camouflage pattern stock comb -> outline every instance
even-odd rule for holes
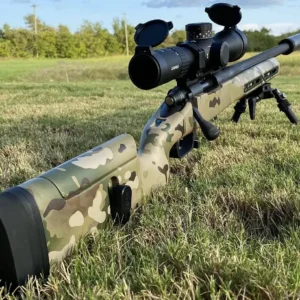
[[[144,196],[151,194],[153,188],[166,185],[170,176],[169,158],[182,158],[199,145],[196,134],[198,129],[210,141],[215,140],[221,132],[210,122],[230,105],[236,103],[232,121],[238,122],[248,103],[251,116],[254,120],[256,104],[264,99],[275,98],[279,108],[293,124],[299,123],[285,95],[270,85],[269,81],[279,74],[280,66],[276,56],[283,54],[287,55],[300,48],[300,35],[296,35],[281,41],[279,45],[253,57],[230,66],[226,65],[241,58],[247,51],[247,38],[236,26],[241,19],[240,7],[221,3],[205,9],[210,18],[216,23],[224,26],[224,30],[212,37],[211,23],[196,23],[187,25],[187,41],[174,47],[156,50],[152,48],[165,39],[173,23],[156,20],[138,26],[135,38],[137,43],[136,52],[129,64],[129,74],[132,81],[138,88],[147,90],[175,79],[178,85],[169,91],[162,104],[149,120],[142,132],[139,149],[131,135],[123,134],[35,178],[3,192],[0,196],[0,238],[1,252],[0,275],[1,283],[14,287],[25,284],[29,276],[49,276],[51,263],[65,258],[82,236],[93,231],[103,229],[111,218],[122,224],[127,222],[133,209],[142,202]],[[160,29],[161,36],[155,37],[155,32]],[[228,17],[223,19],[224,11]]]

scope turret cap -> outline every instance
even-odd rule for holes
[[[166,22],[162,20],[158,19],[157,19],[150,21],[143,24],[139,24],[135,27],[136,31],[134,38],[135,41],[138,46],[150,46],[155,47],[161,44],[161,43],[165,41],[169,34],[169,32],[173,27],[173,23],[171,22]]]
[[[224,3],[217,3],[205,9],[205,11],[209,16],[210,19],[215,23],[222,26],[229,27],[233,27],[235,26],[241,21],[242,17],[241,9],[240,7],[236,5],[232,5]]]
[[[186,32],[187,40],[191,41],[192,40],[204,39],[211,38],[212,36],[212,24],[210,23],[190,23],[192,24],[187,24],[185,28],[186,28]]]

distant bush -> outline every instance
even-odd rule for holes
[[[0,57],[11,57],[22,58],[27,57],[58,58],[93,58],[126,53],[125,38],[125,25],[124,21],[116,18],[112,21],[113,32],[111,33],[98,22],[93,23],[88,21],[84,21],[79,30],[73,34],[66,25],[60,25],[56,28],[48,25],[37,19],[38,35],[34,33],[34,15],[26,15],[25,20],[26,28],[12,28],[6,23],[0,31]],[[287,33],[281,36],[273,36],[268,28],[263,28],[259,31],[245,31],[249,41],[248,51],[255,52],[260,52],[277,45],[279,41],[287,36],[299,33],[299,31]],[[184,30],[176,30],[158,47],[168,47],[173,46],[186,39],[186,34]],[[135,30],[134,25],[127,24],[129,53],[133,55],[135,48],[134,36]]]

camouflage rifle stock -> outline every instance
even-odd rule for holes
[[[292,123],[297,124],[298,120],[292,111],[285,95],[272,88],[268,82],[279,73],[279,62],[275,57],[281,54],[289,54],[300,48],[300,35],[296,35],[282,41],[279,45],[258,55],[228,67],[221,67],[214,71],[197,76],[196,80],[186,80],[178,79],[176,87],[169,91],[165,101],[149,120],[142,133],[138,152],[134,138],[127,134],[121,135],[35,178],[3,192],[0,196],[0,246],[1,251],[0,278],[3,284],[10,284],[14,287],[25,284],[29,276],[48,276],[51,262],[62,260],[70,253],[78,240],[85,234],[104,228],[110,218],[122,223],[127,222],[133,209],[143,201],[143,196],[150,195],[153,188],[167,184],[170,175],[169,158],[181,158],[199,146],[196,139],[196,130],[200,128],[207,139],[213,140],[218,137],[219,131],[210,121],[229,106],[237,102],[232,121],[237,122],[249,103],[251,119],[255,119],[255,106],[260,100],[274,97],[277,101],[280,110],[284,112]],[[138,56],[154,56],[156,52],[152,50],[140,53],[144,46],[138,46],[137,51],[129,65],[129,72],[133,73],[132,64]],[[236,9],[236,6],[222,6],[216,9]],[[134,77],[131,73],[131,80],[138,86],[139,84]],[[168,22],[166,27],[172,27]],[[220,54],[226,56],[226,51]],[[201,59],[196,62],[201,64]]]

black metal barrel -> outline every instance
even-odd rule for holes
[[[300,50],[300,34],[292,36],[281,41],[278,46],[274,47],[255,56],[233,65],[225,68],[219,71],[214,74],[214,79],[217,81],[213,84],[220,84],[225,82],[229,80],[238,75],[244,71],[264,61],[273,57],[276,57],[280,55],[286,55],[290,54],[295,51]]]

